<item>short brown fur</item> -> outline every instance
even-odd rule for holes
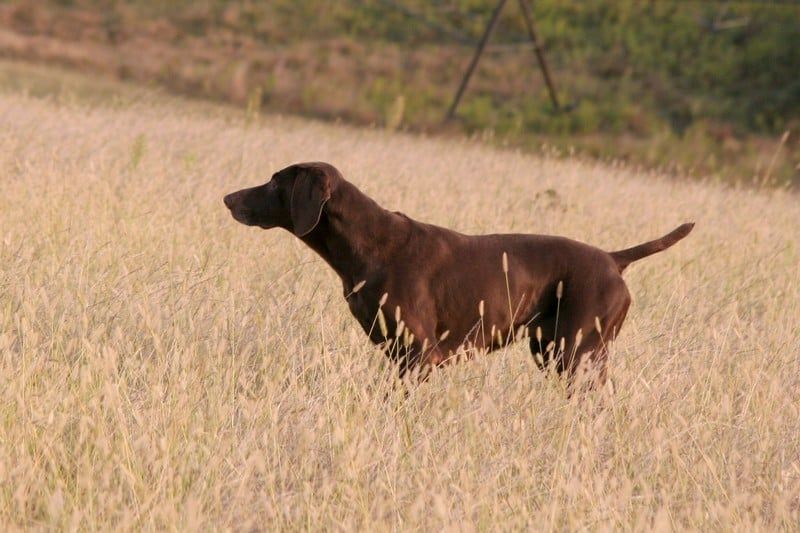
[[[490,351],[526,335],[540,365],[550,365],[572,379],[582,362],[591,361],[601,384],[605,381],[608,344],[617,335],[625,319],[631,300],[621,273],[632,262],[670,247],[690,232],[694,224],[684,224],[666,236],[629,249],[610,253],[564,237],[521,234],[466,235],[441,227],[415,221],[401,213],[387,211],[343,178],[337,169],[326,163],[301,163],[279,170],[267,184],[226,195],[224,202],[238,222],[264,228],[280,227],[292,232],[321,256],[339,275],[350,310],[373,343],[382,344],[388,356],[399,362],[401,379],[410,370],[418,369],[423,380],[431,368],[453,361],[455,353],[473,353],[474,349]]]

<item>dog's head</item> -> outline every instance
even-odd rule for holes
[[[263,185],[234,192],[224,197],[224,203],[229,208],[234,219],[241,223],[266,229],[280,227],[291,231],[299,237],[303,237],[314,229],[319,222],[326,202],[330,199],[332,190],[341,177],[337,169],[326,163],[315,162],[295,164],[276,172],[268,183]]]

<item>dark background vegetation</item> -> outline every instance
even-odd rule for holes
[[[543,145],[695,175],[716,176],[723,180],[783,184],[800,183],[800,7],[796,2],[721,2],[606,0],[533,0],[533,12],[560,97],[572,110],[556,113],[549,101],[516,0],[509,0],[499,26],[463,100],[456,121],[443,125],[443,117],[496,0],[236,1],[135,1],[44,0],[37,2],[0,2],[0,56],[66,65],[119,78],[159,84],[180,93],[231,101],[253,113],[268,110],[420,131],[476,133],[494,141],[535,149]]]

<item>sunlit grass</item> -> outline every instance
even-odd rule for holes
[[[620,168],[537,158],[463,142],[422,138],[273,117],[252,121],[244,113],[150,96],[114,106],[6,93],[0,97],[0,522],[14,527],[103,529],[354,529],[436,529],[449,525],[491,529],[796,529],[800,521],[800,307],[797,197],[785,192],[741,190],[641,176]],[[638,263],[625,274],[635,300],[609,363],[617,394],[569,401],[560,382],[543,377],[523,344],[438,373],[406,399],[392,395],[392,369],[366,339],[347,309],[338,280],[323,262],[288,233],[247,228],[234,222],[220,200],[225,192],[264,181],[277,168],[301,160],[326,160],[388,208],[467,232],[556,232],[614,250],[662,235],[685,220],[697,221],[695,232],[669,251]]]

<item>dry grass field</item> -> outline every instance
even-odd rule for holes
[[[800,519],[800,290],[798,283],[800,203],[796,194],[778,190],[740,190],[709,183],[643,175],[624,168],[496,150],[472,141],[426,138],[270,116],[248,120],[241,111],[132,91],[93,102],[59,92],[35,96],[17,85],[0,90],[0,524],[9,528],[112,530],[168,529],[489,530],[798,530]],[[698,222],[695,231],[673,249],[633,265],[625,274],[635,301],[610,359],[610,373],[616,388],[579,400],[568,400],[561,383],[538,372],[524,343],[439,372],[405,398],[391,394],[392,370],[350,317],[334,272],[287,232],[247,228],[234,222],[220,200],[225,192],[264,181],[274,170],[300,160],[327,160],[386,207],[466,232],[554,232],[614,250],[660,236],[686,220]]]

